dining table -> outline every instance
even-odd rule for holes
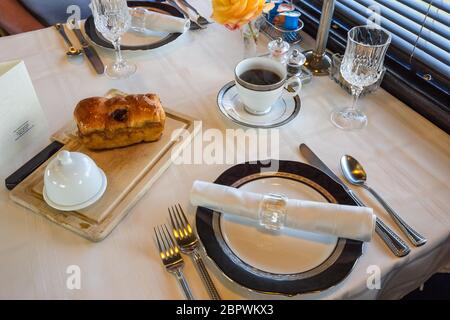
[[[429,240],[421,247],[411,246],[410,254],[401,258],[394,256],[377,236],[365,244],[363,252],[350,274],[340,283],[324,291],[294,296],[269,295],[248,290],[224,276],[212,261],[205,259],[206,266],[223,299],[399,299],[418,287],[434,274],[450,263],[450,136],[382,88],[360,99],[360,104],[368,116],[368,126],[362,130],[344,131],[337,128],[330,122],[330,113],[336,108],[350,104],[351,96],[328,76],[314,78],[301,89],[301,112],[290,122],[277,128],[279,137],[278,159],[306,162],[299,152],[299,145],[306,142],[331,169],[340,176],[339,161],[343,154],[352,155],[362,163],[369,176],[370,184],[407,222]],[[153,227],[168,221],[167,207],[178,203],[184,207],[189,220],[194,222],[196,208],[190,205],[189,192],[195,180],[213,181],[232,164],[217,163],[179,164],[172,163],[108,237],[96,243],[87,240],[14,203],[5,186],[0,187],[0,299],[183,299],[182,292],[174,278],[163,268],[153,235]],[[216,23],[210,23],[206,29],[188,31],[174,41],[159,48],[143,51],[123,51],[124,57],[137,65],[137,73],[128,79],[114,80],[96,73],[85,59],[67,57],[65,44],[54,27],[0,38],[0,61],[24,60],[47,121],[48,133],[16,159],[18,167],[48,144],[50,135],[71,120],[77,103],[84,98],[103,95],[113,88],[129,93],[155,92],[159,95],[164,106],[202,121],[202,130],[216,129],[223,133],[228,129],[247,129],[222,116],[217,106],[217,94],[222,87],[234,78],[234,67],[244,56],[244,43],[240,31],[231,31]],[[364,189],[349,185],[393,230],[406,239],[385,210]],[[208,295],[191,260],[186,258],[185,273],[196,299],[208,299]],[[68,288],[69,266],[79,266],[81,280],[79,288]],[[188,0],[206,17],[210,17],[212,9],[210,1]],[[303,50],[314,48],[314,39],[302,31],[303,41],[293,47]],[[104,63],[114,60],[113,50],[95,47]],[[257,50],[259,54],[266,54],[269,38],[260,33]],[[380,286],[371,286],[374,267],[379,270]],[[3,181],[12,172],[0,167],[0,177]],[[247,159],[255,159],[256,155],[247,150]],[[69,37],[78,44],[70,32]]]

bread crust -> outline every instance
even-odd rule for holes
[[[79,102],[75,108],[74,115],[78,128],[78,134],[82,142],[90,149],[106,149],[126,146],[145,141],[156,141],[161,137],[165,122],[165,114],[159,98],[156,94],[145,94],[141,95],[136,94],[110,98],[96,97],[88,98]]]

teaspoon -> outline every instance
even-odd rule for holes
[[[361,186],[372,194],[386,210],[405,235],[408,237],[412,244],[416,246],[420,246],[426,243],[427,239],[422,236],[404,221],[382,198],[377,192],[366,184],[367,175],[364,169],[360,163],[354,158],[348,155],[344,155],[341,159],[340,163],[343,174],[347,181],[354,185]]]

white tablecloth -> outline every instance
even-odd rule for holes
[[[382,89],[360,101],[369,116],[369,126],[362,131],[352,132],[339,131],[330,124],[329,115],[332,108],[350,103],[350,97],[327,77],[320,77],[305,86],[301,95],[302,107],[300,114],[295,120],[280,129],[280,159],[304,161],[297,150],[302,141],[311,146],[334,171],[338,173],[338,159],[345,153],[352,154],[364,164],[369,174],[370,182],[403,217],[429,239],[425,246],[412,249],[411,254],[401,259],[394,257],[377,237],[365,247],[365,252],[347,279],[337,286],[321,293],[300,298],[350,299],[399,298],[417,287],[440,268],[450,262],[450,168],[450,141],[449,136]],[[196,178],[212,182],[228,165],[172,165],[108,238],[100,243],[92,243],[14,204],[3,186],[0,191],[0,298],[43,298],[54,299],[101,298],[178,299],[183,297],[174,278],[162,268],[151,234],[153,226],[166,221],[168,206],[178,202],[189,209],[192,220],[194,209],[188,203],[189,188]],[[71,118],[74,106],[81,99],[105,94],[112,87],[128,92],[157,92],[166,106],[202,119],[204,128],[217,128],[223,130],[238,127],[222,117],[215,106],[218,89],[233,78],[233,67],[243,56],[242,42],[239,32],[231,32],[214,23],[206,30],[189,32],[167,46],[147,52],[126,53],[126,57],[138,65],[137,75],[128,80],[115,81],[95,74],[85,61],[66,58],[64,42],[53,28],[0,39],[0,61],[24,59],[52,131],[57,130]],[[269,298],[264,295],[252,294],[225,279],[215,267],[209,266],[223,298]],[[82,273],[81,290],[69,290],[66,286],[68,265],[79,265]],[[187,261],[186,272],[197,298],[208,298],[192,264]],[[367,290],[368,269],[372,264],[381,268],[381,289]],[[387,223],[400,232],[375,200],[359,189],[353,188]],[[210,13],[209,1],[191,0],[207,17]],[[98,50],[105,61],[113,59],[110,51]],[[314,41],[306,36],[302,48],[312,47]],[[43,142],[35,146],[36,151],[45,146]],[[0,172],[2,181],[9,172]],[[259,42],[263,53],[265,40]]]

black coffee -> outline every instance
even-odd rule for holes
[[[252,69],[246,71],[239,76],[240,79],[248,83],[256,85],[271,85],[279,82],[282,80],[280,76],[276,73],[268,70],[260,69]]]

